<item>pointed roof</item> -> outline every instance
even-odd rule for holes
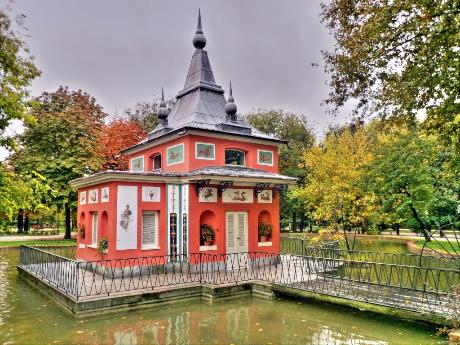
[[[284,141],[260,132],[249,124],[245,119],[240,116],[236,116],[236,121],[230,119],[226,112],[225,107],[227,102],[224,96],[224,90],[216,83],[207,52],[204,48],[206,44],[206,39],[203,33],[201,18],[201,13],[199,12],[196,32],[193,40],[193,44],[196,49],[191,60],[184,87],[176,96],[176,101],[169,113],[167,120],[167,125],[161,124],[149,134],[147,139],[135,146],[143,145],[150,141],[178,131],[184,129],[194,129],[208,131],[218,132],[226,134],[250,137],[267,140],[280,142]]]

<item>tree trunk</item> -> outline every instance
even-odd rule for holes
[[[400,236],[400,224],[399,223],[395,225],[395,228],[397,236]]]
[[[296,213],[297,212],[293,211],[292,216],[292,231],[295,232],[297,231],[297,226]]]
[[[419,224],[421,228],[426,242],[430,242],[431,241],[430,234],[426,228],[425,224],[421,218],[419,217],[418,213],[413,205],[411,203],[410,207],[412,214],[414,218]]]
[[[30,230],[30,219],[28,214],[26,214],[24,218],[24,232],[28,233]]]
[[[64,239],[71,239],[71,215],[70,204],[67,202],[65,205],[65,234]]]
[[[22,233],[24,229],[24,216],[23,209],[19,209],[17,219],[17,231],[18,233]]]

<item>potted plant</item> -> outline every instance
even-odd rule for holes
[[[267,240],[267,238],[271,237],[272,233],[272,225],[262,222],[263,223],[259,223],[258,228],[259,242],[266,242]]]
[[[81,224],[78,230],[78,234],[79,234],[81,239],[85,239],[85,225],[83,224]]]
[[[200,237],[202,244],[203,242],[205,246],[211,246],[215,239],[215,231],[213,227],[211,225],[207,224],[201,224],[200,227]]]
[[[109,244],[108,239],[104,238],[99,241],[97,249],[99,253],[101,256],[108,253],[108,248]]]

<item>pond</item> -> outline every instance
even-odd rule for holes
[[[19,258],[19,249],[0,250],[0,344],[117,344],[121,345],[156,344],[334,344],[447,344],[445,338],[435,336],[435,329],[429,327],[396,320],[330,305],[287,299],[265,300],[247,297],[210,303],[189,303],[181,305],[146,309],[82,319],[76,319],[58,309],[54,303],[17,279],[16,265]]]

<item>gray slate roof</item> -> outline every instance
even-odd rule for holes
[[[133,148],[169,134],[174,133],[183,129],[195,129],[256,138],[272,141],[283,142],[284,141],[272,136],[267,135],[259,131],[249,124],[243,117],[238,116],[236,123],[231,121],[225,110],[225,105],[227,102],[224,96],[224,90],[216,83],[208,56],[207,51],[197,47],[192,57],[184,87],[176,96],[176,100],[169,114],[167,127],[160,123],[156,129],[149,133],[147,138],[136,145],[131,148]],[[201,31],[201,22],[199,18],[199,28]]]

